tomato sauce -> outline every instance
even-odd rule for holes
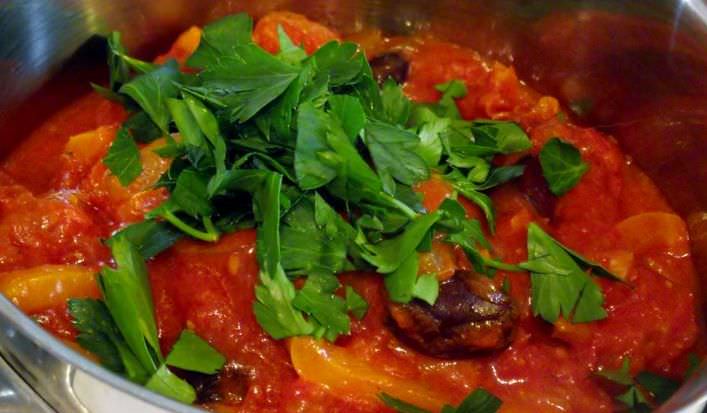
[[[433,85],[455,79],[464,80],[470,93],[457,103],[464,118],[490,118],[516,121],[526,130],[533,143],[530,154],[535,155],[549,138],[559,136],[579,148],[590,169],[577,186],[556,201],[551,219],[531,200],[521,182],[510,183],[491,193],[497,212],[497,230],[490,239],[499,258],[512,263],[525,261],[527,224],[537,222],[558,240],[623,277],[625,283],[600,280],[609,317],[586,325],[560,321],[553,326],[532,316],[529,295],[530,282],[527,273],[499,272],[494,281],[500,287],[506,279],[520,315],[519,330],[508,350],[464,360],[442,360],[420,354],[403,345],[388,328],[387,296],[380,276],[350,272],[339,277],[364,297],[371,307],[364,319],[353,323],[351,335],[339,339],[335,345],[298,339],[279,341],[270,338],[258,325],[251,310],[258,273],[254,250],[255,232],[249,229],[225,236],[215,245],[185,239],[148,263],[160,342],[166,353],[184,328],[189,327],[247,372],[247,390],[240,403],[211,403],[206,406],[218,411],[251,412],[390,412],[374,398],[379,389],[419,389],[421,403],[458,403],[474,388],[482,386],[503,400],[502,412],[614,412],[613,393],[596,380],[592,373],[601,368],[617,368],[629,356],[633,372],[648,370],[679,379],[687,368],[687,357],[701,335],[696,306],[697,279],[693,269],[686,226],[670,207],[653,182],[624,156],[614,139],[597,131],[572,125],[555,98],[543,96],[521,83],[512,67],[485,60],[472,50],[430,39],[393,40],[372,38],[362,44],[367,51],[403,44],[411,65],[404,91],[414,100],[426,102],[440,98]],[[150,187],[168,166],[147,147],[141,149],[145,171],[136,182],[123,189],[100,161],[125,114],[120,107],[92,93],[53,115],[4,161],[0,175],[0,282],[17,278],[17,271],[47,264],[95,268],[110,261],[109,250],[99,241],[127,223],[141,220],[143,214],[164,200],[167,193]],[[256,24],[254,39],[269,51],[276,51],[278,23],[310,52],[338,34],[292,13],[273,13]],[[48,302],[46,308],[30,312],[40,324],[66,341],[75,338],[64,303]],[[434,210],[453,191],[437,177],[416,186],[429,210]],[[161,58],[174,57],[183,62],[199,41],[192,28]],[[481,217],[479,210],[465,202],[470,217]],[[39,275],[25,274],[27,280]]]

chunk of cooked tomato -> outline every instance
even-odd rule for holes
[[[107,249],[101,244],[100,239],[106,234],[87,212],[74,203],[75,199],[71,194],[57,194],[38,198],[19,186],[0,186],[0,271],[5,271],[31,267],[46,264],[72,264],[95,265],[108,259],[109,255]]]

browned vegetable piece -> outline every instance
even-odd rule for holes
[[[519,187],[521,191],[539,214],[544,217],[548,218],[552,218],[554,214],[557,198],[550,190],[546,180],[543,176],[541,167],[537,158],[533,157],[529,157],[525,162],[525,168],[524,173],[519,181]]]
[[[455,276],[440,285],[439,297],[433,307],[419,300],[414,300],[407,304],[390,303],[389,308],[394,325],[393,330],[399,338],[421,352],[432,356],[456,358],[467,357],[479,352],[498,350],[510,345],[513,334],[517,315],[509,297],[494,287],[488,278],[467,272],[458,272]]]
[[[387,52],[370,59],[370,65],[377,82],[381,84],[390,77],[400,84],[404,83],[407,79],[409,67],[409,63],[406,58],[399,53],[395,52]]]
[[[193,372],[181,371],[179,376],[183,376],[188,382],[194,386],[197,394],[197,403],[201,404],[216,403],[216,402],[229,405],[242,403],[248,389],[249,374],[248,369],[234,362],[226,363],[220,372],[215,375],[211,375]]]

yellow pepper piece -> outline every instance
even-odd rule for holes
[[[453,404],[448,395],[436,392],[419,380],[407,379],[394,376],[386,372],[365,360],[358,357],[346,349],[324,341],[318,341],[308,337],[296,337],[289,340],[289,348],[293,366],[299,375],[305,380],[320,384],[337,393],[348,393],[364,397],[372,400],[377,398],[380,393],[384,392],[394,397],[428,410],[437,411],[445,404]]]
[[[639,214],[628,218],[615,225],[623,245],[635,253],[643,253],[652,250],[660,250],[676,257],[681,257],[689,254],[689,237],[686,225],[682,218],[675,214],[660,212],[651,212]]]
[[[48,308],[60,305],[70,298],[101,297],[95,278],[95,270],[81,266],[71,265],[43,265],[37,267],[0,273],[0,290],[5,296],[26,313],[33,313]]]

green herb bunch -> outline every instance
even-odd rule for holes
[[[404,303],[417,298],[434,305],[439,291],[436,274],[419,274],[418,252],[431,250],[433,235],[463,249],[477,273],[492,276],[497,270],[532,271],[533,311],[553,323],[560,313],[580,323],[606,317],[601,290],[585,270],[608,274],[606,270],[562,246],[536,225],[529,228],[529,261],[517,267],[497,259],[479,221],[468,218],[456,196],[464,197],[482,209],[489,233],[495,233],[495,212],[488,191],[523,174],[523,165],[493,166],[493,156],[527,152],[532,146],[527,134],[515,123],[489,120],[463,120],[454,101],[468,94],[463,82],[453,80],[437,86],[441,96],[437,104],[413,104],[392,79],[379,86],[365,57],[355,43],[331,41],[309,56],[279,28],[280,52],[272,56],[252,41],[252,18],[240,13],[205,26],[198,49],[186,62],[190,72],[181,72],[175,60],[159,65],[129,57],[116,32],[108,38],[110,79],[108,88],[93,85],[104,97],[121,102],[130,112],[103,162],[124,186],[132,182],[142,171],[138,144],[164,137],[167,143],[156,151],[172,163],[156,185],[168,189],[169,199],[147,214],[144,221],[124,227],[109,240],[117,268],[103,268],[99,279],[105,302],[77,301],[71,307],[83,346],[98,354],[106,365],[163,393],[185,401],[193,400],[193,392],[164,365],[194,370],[191,363],[172,364],[160,354],[145,262],[184,236],[215,243],[223,234],[250,227],[257,228],[257,254],[260,270],[253,311],[261,327],[275,339],[307,335],[332,341],[350,332],[351,317],[363,318],[368,303],[349,286],[342,286],[335,275],[349,270],[372,270],[382,275],[391,301]],[[569,191],[587,170],[576,148],[557,139],[545,147],[540,160],[550,188],[559,194]],[[455,191],[436,212],[426,211],[412,186],[435,175],[449,182]],[[294,278],[304,278],[303,287],[295,289]],[[212,362],[209,373],[221,367]]]

